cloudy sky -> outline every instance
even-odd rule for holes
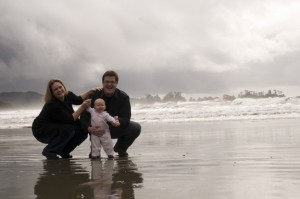
[[[62,79],[70,90],[79,93],[90,87],[100,86],[102,73],[109,69],[116,70],[120,76],[119,87],[132,96],[143,96],[148,93],[152,94],[179,91],[184,93],[209,95],[236,94],[245,89],[260,91],[271,89],[281,90],[286,94],[292,96],[300,95],[300,1],[296,0],[153,0],[55,0],[48,1],[34,0],[0,0],[0,92],[13,91],[35,91],[43,93],[48,79],[55,77]]]

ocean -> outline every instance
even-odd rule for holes
[[[233,120],[237,121],[241,120],[257,120],[290,119],[300,118],[300,98],[284,97],[280,98],[263,98],[259,99],[245,98],[238,98],[232,101],[226,101],[218,99],[208,101],[184,102],[171,102],[148,104],[132,104],[132,120],[142,123],[179,123],[209,121],[228,121]],[[41,109],[20,109],[16,110],[0,110],[0,129],[25,128],[30,127],[34,119],[39,113]]]

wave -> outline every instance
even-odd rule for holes
[[[172,102],[149,104],[136,104],[132,105],[132,120],[142,123],[152,123],[154,122],[169,123],[192,122],[230,120],[250,120],[273,119],[289,119],[300,118],[300,99],[296,98],[283,97],[279,98],[264,98],[260,99],[238,98],[232,101],[226,101],[217,99],[215,100],[196,102]],[[30,127],[34,119],[41,110],[34,109],[32,110],[10,110],[0,111],[0,129]]]
[[[133,113],[134,111],[133,119],[139,120],[141,122],[169,122],[208,121],[231,120],[246,120],[267,119],[271,119],[284,118],[282,119],[296,118],[300,118],[300,104],[298,98],[290,98],[287,97],[283,98],[265,98],[261,99],[239,98],[232,101],[215,100],[198,102],[158,103],[151,105],[135,105]]]

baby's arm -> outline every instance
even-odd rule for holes
[[[88,111],[90,113],[92,113],[92,109],[93,108],[89,107],[85,110]]]
[[[113,126],[118,127],[120,124],[118,120],[117,120],[108,113],[106,115],[106,120],[112,124]]]

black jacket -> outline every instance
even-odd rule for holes
[[[81,97],[76,95],[70,91],[69,91],[67,95],[66,94],[65,99],[63,102],[56,99],[52,102],[44,105],[41,111],[34,121],[33,124],[33,128],[40,128],[44,126],[44,125],[56,123],[68,124],[72,124],[75,122],[73,117],[72,115],[74,112],[72,105],[78,105],[82,104],[83,101]]]

